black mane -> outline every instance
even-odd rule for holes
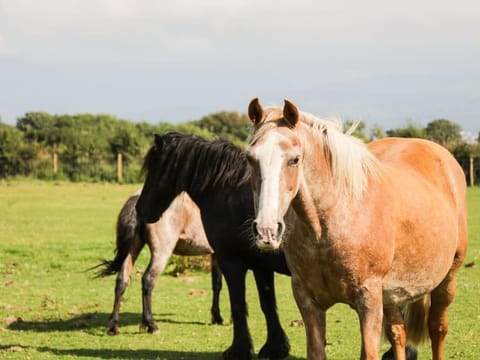
[[[181,190],[186,189],[194,193],[199,193],[210,189],[227,188],[236,189],[250,182],[250,173],[245,152],[228,141],[224,140],[208,141],[199,137],[173,132],[162,135],[156,135],[155,145],[150,148],[144,160],[142,171],[147,173],[157,171],[157,182],[173,183],[176,188]]]

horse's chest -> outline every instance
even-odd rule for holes
[[[344,261],[345,257],[338,257],[338,250],[331,246],[321,245],[312,240],[302,239],[302,244],[289,244],[285,246],[285,252],[288,264],[292,275],[298,277],[309,291],[315,297],[318,302],[322,304],[327,308],[332,304],[336,302],[345,302],[348,296],[351,280],[350,271]]]

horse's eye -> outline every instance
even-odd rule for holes
[[[294,167],[298,165],[300,159],[300,155],[299,157],[298,155],[288,160],[288,166],[290,166]]]

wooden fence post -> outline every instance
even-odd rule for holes
[[[470,156],[469,160],[469,164],[470,182],[470,186],[474,187],[474,160],[473,156]]]
[[[122,155],[123,154],[119,153],[117,155],[117,181],[120,182],[122,181],[123,176],[122,159]]]
[[[58,171],[58,155],[55,151],[53,154],[53,172],[55,175]]]

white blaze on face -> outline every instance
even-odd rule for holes
[[[257,159],[260,167],[261,183],[258,206],[257,218],[256,218],[258,230],[261,236],[276,236],[278,225],[277,225],[279,214],[279,186],[283,159],[279,143],[281,139],[279,134],[273,133],[266,138],[266,141],[256,147],[255,148],[252,155]]]

